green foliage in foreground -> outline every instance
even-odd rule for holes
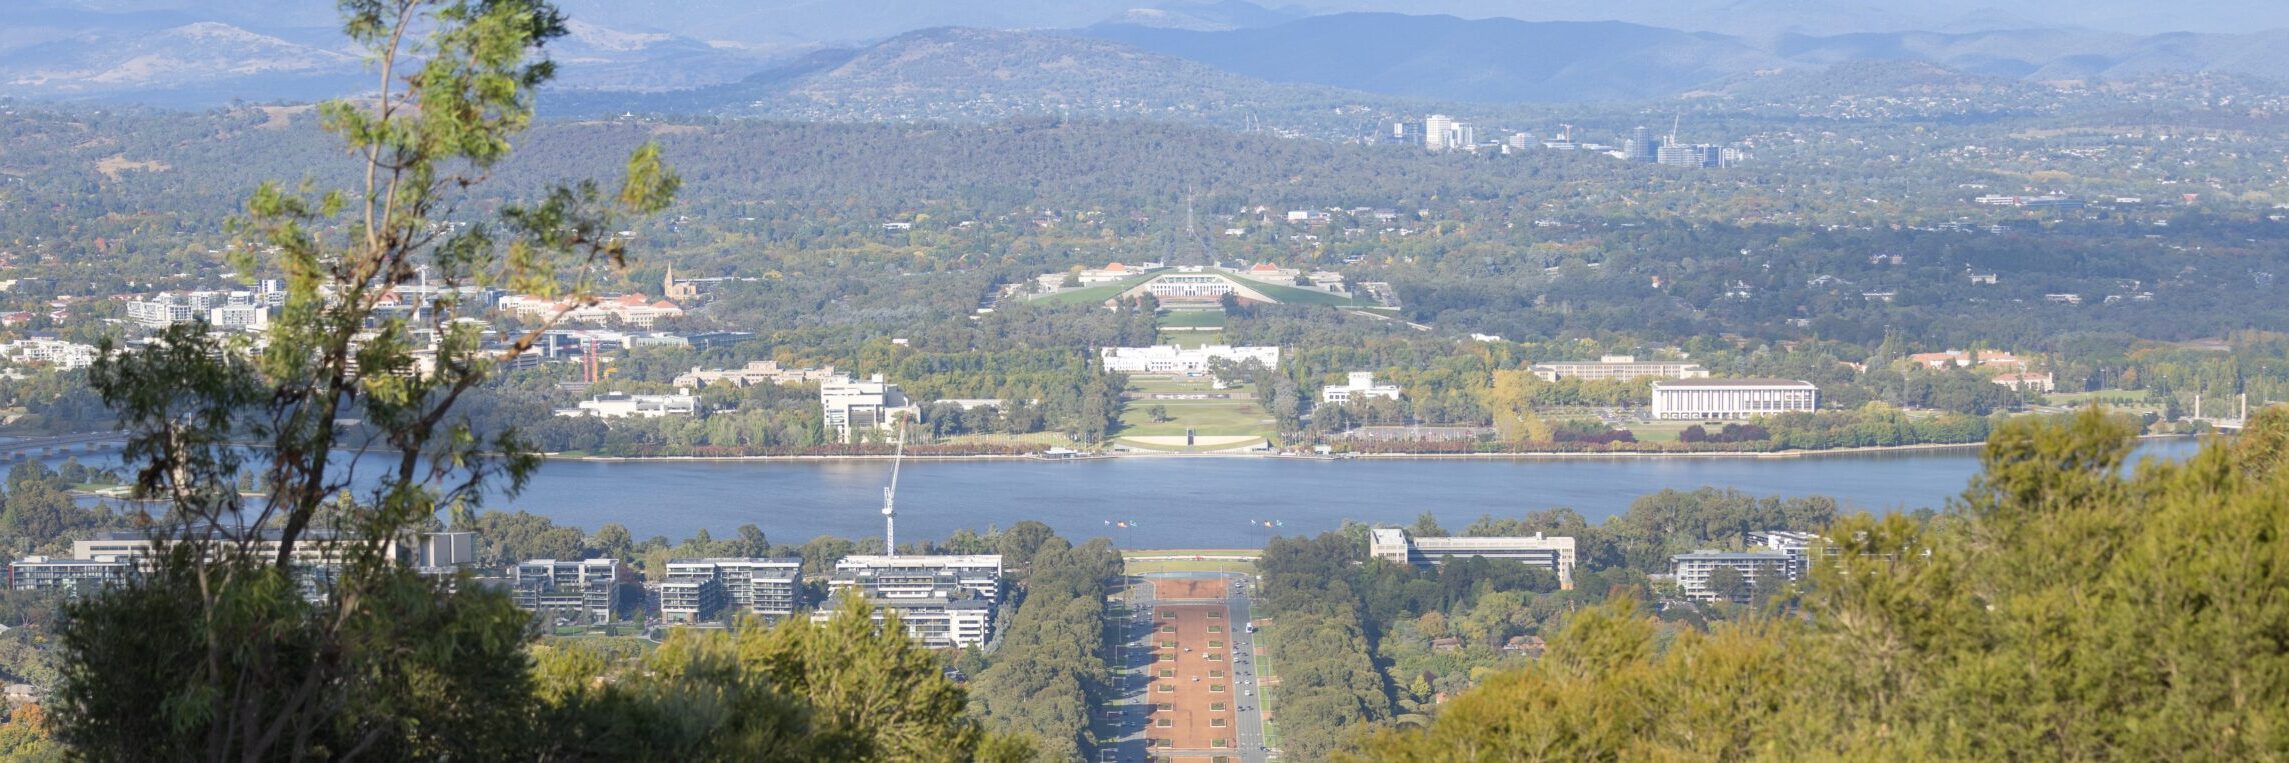
[[[1396,713],[1385,678],[1373,662],[1370,627],[1348,581],[1357,548],[1336,533],[1327,533],[1314,538],[1274,539],[1257,566],[1262,576],[1263,616],[1271,620],[1274,636],[1265,640],[1278,667],[1275,708],[1285,754],[1300,760],[1323,760],[1361,725],[1390,720]]]
[[[1923,525],[1904,516],[1847,518],[1831,530],[1836,555],[1819,563],[1802,598],[1803,615],[1730,623],[1662,645],[1639,603],[1622,598],[1575,616],[1535,666],[1498,676],[1446,706],[1428,728],[1381,732],[1354,759],[1383,761],[1510,760],[2256,760],[2289,757],[2289,541],[2289,408],[2265,411],[2239,441],[2211,443],[2185,463],[2146,463],[2125,475],[2133,430],[2119,420],[2091,411],[2064,423],[2020,419],[1999,426],[1983,454],[1984,469],[1952,510]]]
[[[342,0],[345,34],[368,50],[386,88],[373,103],[329,103],[320,113],[368,170],[362,187],[313,195],[267,183],[250,199],[233,260],[242,273],[271,268],[286,274],[286,301],[261,350],[214,336],[201,323],[175,327],[159,345],[109,354],[89,371],[90,384],[120,419],[138,497],[164,500],[169,523],[151,534],[165,544],[149,570],[124,584],[67,605],[58,637],[64,665],[49,723],[11,722],[0,742],[25,751],[24,728],[49,728],[73,757],[91,760],[527,760],[950,761],[1023,759],[1031,746],[963,717],[967,697],[896,624],[878,629],[855,601],[824,628],[804,621],[728,634],[682,634],[636,665],[594,652],[527,650],[529,616],[503,591],[411,571],[388,545],[433,524],[440,513],[464,514],[500,479],[513,495],[538,462],[512,430],[482,438],[457,403],[503,359],[530,348],[545,321],[500,348],[485,347],[478,322],[461,322],[454,290],[427,296],[426,324],[381,310],[382,296],[417,279],[450,287],[492,285],[583,300],[594,296],[590,270],[626,268],[618,221],[663,209],[679,183],[651,147],[636,149],[617,195],[592,182],[551,189],[541,203],[502,207],[496,226],[445,226],[436,220],[501,157],[531,117],[531,92],[554,71],[538,48],[567,29],[546,0]],[[360,485],[332,456],[351,446],[392,464]],[[417,368],[414,336],[433,331],[433,364]],[[51,528],[69,523],[17,511],[8,526]],[[356,442],[337,422],[347,416],[371,425],[375,439]],[[309,567],[297,561],[316,546],[335,564]],[[30,505],[23,484],[14,484],[9,503]],[[542,526],[530,542],[564,543]],[[239,488],[241,475],[263,488],[255,498]]]
[[[979,714],[996,728],[1009,728],[1029,733],[1041,741],[1036,761],[1067,761],[1084,758],[1089,746],[1089,711],[1097,699],[1107,695],[1103,606],[1123,571],[1121,558],[1105,538],[1093,539],[1077,547],[1055,537],[1037,549],[1014,616],[988,666],[971,686]]]
[[[945,676],[938,657],[896,628],[876,628],[862,604],[847,600],[836,618],[821,627],[796,618],[772,628],[742,627],[727,632],[675,631],[658,650],[638,664],[616,663],[601,653],[581,648],[537,648],[540,734],[517,751],[517,759],[813,761],[1022,761],[1032,757],[1032,745],[1022,737],[991,733],[964,715],[966,692]]]
[[[632,660],[586,646],[526,647],[527,616],[503,594],[380,567],[353,571],[330,594],[370,602],[351,612],[305,600],[294,580],[272,566],[223,576],[181,556],[147,581],[70,607],[75,624],[65,631],[66,677],[57,700],[62,716],[58,736],[76,755],[95,760],[190,760],[232,758],[271,742],[257,759],[684,760],[797,761],[907,761],[1028,760],[1033,746],[1024,737],[990,732],[965,714],[966,692],[943,675],[939,658],[895,627],[877,628],[856,604],[824,626],[796,618],[774,628],[746,627],[727,632],[678,631],[651,655]],[[241,634],[240,653],[222,657],[235,693],[208,683],[207,632]],[[201,612],[200,583],[220,585],[219,606]]]

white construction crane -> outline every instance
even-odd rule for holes
[[[894,450],[893,473],[890,483],[883,489],[883,505],[881,511],[886,523],[885,546],[886,556],[894,557],[896,553],[895,532],[895,493],[902,462],[904,419],[901,415],[896,428],[896,446]]]

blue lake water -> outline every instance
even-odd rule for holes
[[[1061,463],[1023,461],[907,462],[897,498],[901,539],[943,538],[959,528],[1005,527],[1027,518],[1043,521],[1070,538],[1106,536],[1125,548],[1256,547],[1275,535],[1313,534],[1338,527],[1345,520],[1406,523],[1427,510],[1455,530],[1483,514],[1510,516],[1553,507],[1571,507],[1595,522],[1623,511],[1634,498],[1666,488],[1729,487],[1759,495],[1835,497],[1849,509],[1877,512],[1940,506],[1962,491],[1976,469],[1975,451],[1819,456],[1793,459],[1381,460],[1322,461],[1256,458],[1127,458]],[[523,495],[487,507],[522,509],[589,530],[618,521],[640,539],[657,534],[680,539],[703,527],[720,538],[741,524],[754,523],[777,542],[798,543],[821,533],[854,538],[881,535],[881,492],[891,468],[883,462],[562,462],[548,462]],[[2141,454],[2181,458],[2196,447],[2183,440],[2148,444]]]
[[[1483,515],[1514,516],[1542,509],[1568,506],[1595,523],[1625,510],[1634,499],[1663,489],[1734,488],[1759,496],[1830,495],[1851,511],[1884,512],[1941,506],[1962,491],[1977,468],[1976,451],[1964,450],[1828,455],[1781,459],[1717,458],[1625,458],[1565,460],[1341,460],[1134,457],[1060,463],[1033,461],[910,461],[904,465],[898,496],[901,539],[943,538],[960,528],[1006,527],[1027,519],[1040,520],[1071,539],[1105,536],[1126,548],[1256,547],[1275,535],[1310,535],[1338,527],[1345,521],[1408,523],[1427,510],[1453,530]],[[721,538],[752,522],[776,542],[797,543],[819,535],[880,537],[881,492],[892,468],[887,461],[753,462],[663,461],[604,462],[550,461],[522,495],[488,501],[487,510],[525,510],[589,531],[611,521],[623,524],[639,539],[660,534],[679,541],[703,528]],[[2193,440],[2162,440],[2141,447],[2140,456],[2183,458],[2198,446]],[[115,466],[112,455],[84,458],[90,465]]]

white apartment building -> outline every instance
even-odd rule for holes
[[[163,329],[178,323],[190,322],[194,314],[193,308],[173,295],[161,294],[149,300],[135,300],[126,303],[126,316],[129,321],[141,327],[151,329]]]
[[[1321,394],[1323,403],[1340,404],[1358,400],[1377,398],[1396,400],[1401,398],[1401,388],[1396,385],[1375,385],[1373,372],[1349,372],[1346,385],[1322,387]]]
[[[208,311],[208,322],[213,328],[243,331],[259,331],[267,329],[270,317],[270,308],[264,305],[250,304],[233,304],[214,308]]]
[[[1106,372],[1150,374],[1169,374],[1205,372],[1211,359],[1221,358],[1235,363],[1256,360],[1268,369],[1277,368],[1280,350],[1277,346],[1237,347],[1225,345],[1210,345],[1197,348],[1182,348],[1171,345],[1158,345],[1149,347],[1102,347],[1100,351]]]
[[[667,567],[667,580],[661,587],[662,617],[667,622],[693,622],[712,618],[723,607],[743,609],[772,623],[791,615],[802,603],[800,574],[801,560],[793,558],[703,558],[670,560]]]
[[[632,578],[632,573],[615,559],[564,560],[536,559],[520,563],[511,568],[513,595],[518,605],[529,610],[550,609],[573,612],[601,621],[609,621],[622,608],[626,585]]]
[[[1646,377],[1681,379],[1708,378],[1709,372],[1699,364],[1680,361],[1640,361],[1629,355],[1604,356],[1598,361],[1556,361],[1534,364],[1529,369],[1543,381],[1554,382],[1568,378],[1591,380],[1627,380]]]
[[[844,580],[844,573],[895,570],[947,571],[953,574],[957,585],[990,601],[999,601],[1003,574],[1003,556],[994,555],[849,555],[837,562],[834,579],[830,580],[830,591],[850,586],[856,579]]]
[[[898,414],[919,418],[920,408],[910,401],[896,384],[886,382],[882,374],[876,373],[862,381],[840,378],[823,382],[820,391],[825,427],[842,443],[854,442],[854,432],[864,430],[888,431],[894,427]]]
[[[1790,553],[1778,550],[1758,550],[1739,552],[1701,550],[1672,556],[1673,574],[1683,595],[1690,600],[1708,602],[1720,600],[1722,593],[1711,588],[1710,577],[1719,568],[1729,568],[1737,571],[1748,584],[1743,590],[1734,592],[1728,599],[1736,603],[1750,603],[1752,590],[1792,578],[1789,572],[1793,567]]]
[[[185,293],[163,293],[151,295],[148,299],[126,301],[125,312],[127,320],[143,328],[161,329],[203,317],[216,327],[238,330],[257,329],[267,326],[271,295],[245,291],[200,291]]]
[[[889,599],[870,599],[871,619],[880,626],[894,613],[907,635],[931,648],[960,648],[982,645],[991,639],[995,607],[993,603],[980,599],[963,597],[956,592],[941,592],[941,594],[923,598]],[[829,622],[840,608],[841,600],[836,598],[829,601],[809,616],[813,623]]]
[[[0,355],[15,363],[38,363],[50,365],[61,370],[71,370],[90,366],[97,357],[97,350],[94,346],[62,341],[45,337],[33,337],[0,344]]]
[[[843,591],[856,589],[864,598],[876,622],[886,622],[889,613],[896,613],[907,635],[935,648],[963,647],[985,643],[990,637],[1000,595],[1002,563],[1000,555],[853,555],[840,560],[829,584],[835,594],[824,607],[811,615],[814,623],[832,619]]]
[[[1558,577],[1562,588],[1571,589],[1576,561],[1576,539],[1571,537],[1551,537],[1540,534],[1528,537],[1413,537],[1401,528],[1379,528],[1371,531],[1371,556],[1398,564],[1429,566],[1455,557],[1481,557],[1493,559],[1509,559],[1552,570]]]
[[[612,392],[579,402],[577,408],[556,410],[554,415],[568,417],[623,418],[627,417],[656,418],[674,415],[695,415],[699,407],[699,398],[684,391],[674,395],[632,395],[620,392]]]
[[[1809,382],[1777,379],[1681,379],[1658,381],[1651,384],[1653,418],[1667,420],[1707,420],[1748,419],[1788,412],[1809,412],[1815,410],[1817,402],[1817,387]]]
[[[715,618],[726,604],[727,595],[717,567],[711,564],[697,564],[681,561],[671,561],[668,566],[666,579],[658,584],[657,591],[660,601],[662,622],[672,624],[690,624]]]
[[[1807,532],[1774,530],[1751,532],[1745,536],[1746,543],[1753,551],[1776,551],[1786,555],[1788,560],[1782,571],[1791,580],[1801,579],[1811,568],[1810,548],[1823,540],[1820,536]]]

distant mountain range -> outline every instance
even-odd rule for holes
[[[1734,38],[1614,22],[1524,22],[1505,19],[1465,20],[1453,17],[1371,13],[1312,17],[1267,27],[1222,31],[1198,31],[1123,25],[1096,27],[1087,34],[1148,50],[1197,61],[1231,72],[1276,82],[1307,83],[1429,99],[1476,102],[1631,100],[1674,94],[1748,72],[1785,65],[1786,60]]]
[[[29,4],[0,1],[0,95],[60,99],[103,99],[195,108],[240,98],[252,101],[309,100],[350,94],[374,86],[360,56],[348,46],[327,14],[298,14],[291,10],[309,3],[287,3],[276,18],[263,19],[258,5],[240,0],[216,0],[213,7],[194,11],[144,8],[152,2],[74,0],[90,7],[62,7],[29,0]],[[735,81],[772,63],[771,56],[660,32],[617,29],[576,18],[569,22],[570,35],[549,45],[549,53],[559,61],[563,86],[638,91],[697,87]]]
[[[543,102],[553,113],[587,115],[627,110],[648,113],[712,113],[831,120],[996,119],[1020,116],[1131,117],[1244,125],[1254,117],[1280,114],[1286,124],[1299,112],[1310,112],[1319,123],[1350,121],[1364,128],[1376,120],[1360,109],[1364,101],[1395,103],[1403,99],[1307,84],[1279,84],[1227,72],[1205,64],[1095,38],[1066,34],[942,28],[908,33],[862,49],[822,50],[772,67],[736,83],[689,90],[635,95],[607,92],[561,92]]]
[[[760,41],[733,28],[786,14],[825,13],[823,4],[759,0],[749,6],[706,0],[562,0],[573,17],[572,34],[548,48],[560,63],[559,106],[579,113],[623,110],[740,113],[847,119],[985,118],[1024,113],[1247,121],[1257,114],[1325,108],[1322,122],[1406,103],[1516,103],[1659,99],[1719,87],[1758,75],[1872,60],[1927,64],[1975,75],[2035,80],[2133,77],[2166,72],[2210,71],[2289,81],[2289,59],[2273,54],[2289,41],[2289,32],[2132,34],[2061,28],[1973,28],[2018,19],[1995,11],[1958,18],[1965,31],[1794,32],[1744,36],[1620,22],[1538,22],[1382,13],[1309,14],[1317,0],[1271,9],[1241,0],[947,0],[923,17],[1093,19],[1094,25],[1068,30],[930,29],[852,45]],[[319,12],[265,13],[266,1],[219,0],[193,7],[180,0],[24,0],[0,4],[0,97],[133,100],[194,107],[230,100],[303,100],[370,88],[370,76]],[[1875,25],[1886,8],[1849,0],[1725,0],[1738,15],[1841,14]],[[833,5],[847,16],[874,18],[912,5],[911,0],[850,0]],[[725,21],[724,35],[694,34],[680,13]],[[1648,0],[1663,7],[1704,8],[1716,0]],[[1545,11],[1580,5],[1574,0],[1552,0]],[[1935,7],[1961,8],[1967,0],[1940,0]]]
[[[1479,102],[1626,100],[1667,97],[1759,72],[1861,61],[1923,62],[1971,74],[2042,80],[2134,77],[2165,72],[2207,71],[2289,80],[2289,59],[2271,53],[2289,41],[2289,29],[2236,35],[2176,33],[2145,36],[2066,29],[1862,33],[1826,36],[1787,34],[1761,40],[1710,33],[1694,33],[1616,22],[1543,22],[1386,14],[1337,14],[1248,29],[1205,31],[1108,24],[1087,30],[1089,35],[1205,63],[1230,72],[1278,82],[1308,83],[1414,97]]]

